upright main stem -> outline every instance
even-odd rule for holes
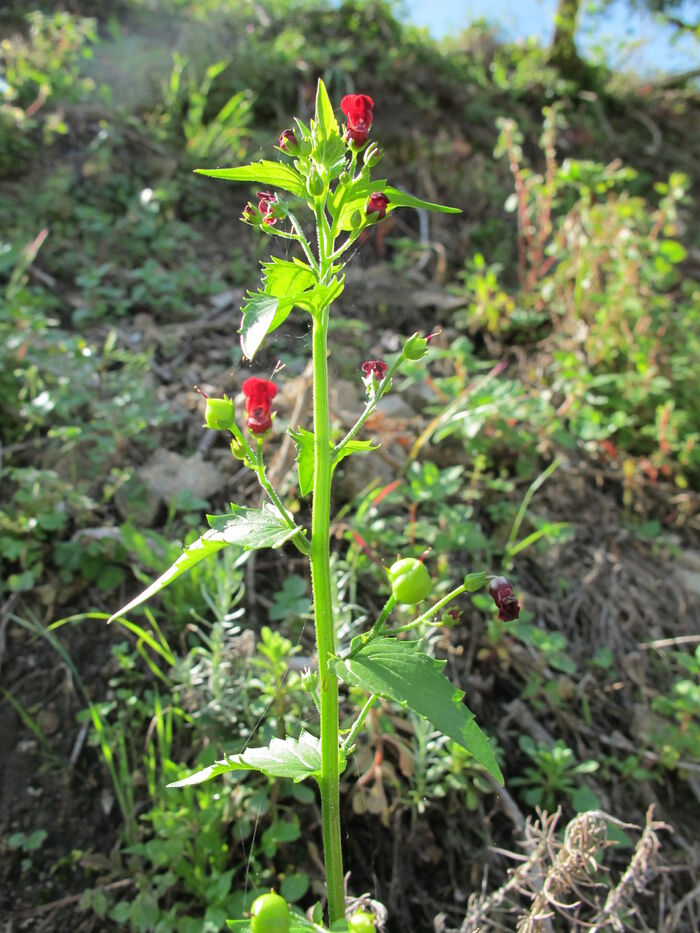
[[[338,678],[333,665],[335,650],[329,554],[330,497],[331,487],[331,457],[328,390],[327,335],[329,312],[327,308],[314,316],[313,331],[314,420],[314,480],[311,550],[310,556],[320,685],[322,767],[320,785],[322,809],[322,827],[330,924],[345,917],[345,910],[340,823]]]

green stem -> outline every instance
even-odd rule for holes
[[[380,633],[383,628],[385,622],[396,604],[396,597],[392,594],[386,602],[372,628],[368,634],[372,637],[374,637]]]
[[[284,521],[291,529],[297,525],[288,513],[274,488],[268,480],[262,454],[263,442],[261,438],[258,438],[257,455],[255,459],[257,476],[260,484],[265,491],[276,508]],[[303,529],[299,528],[299,532],[291,540],[302,554],[309,556],[310,552],[310,545],[303,535]]]
[[[447,605],[451,601],[463,593],[468,591],[466,586],[460,585],[448,593],[428,610],[416,619],[405,625],[387,630],[388,634],[393,635],[400,632],[404,632],[412,630],[427,622]]]
[[[288,218],[297,235],[308,261],[316,275],[320,277],[320,270],[315,258],[312,253],[310,245],[296,217],[290,212]]]
[[[353,747],[356,739],[369,711],[378,698],[378,694],[371,694],[362,709],[359,715],[342,744],[342,750],[346,755]]]
[[[340,824],[338,678],[334,666],[335,650],[329,551],[331,468],[327,351],[328,307],[314,317],[313,332],[314,418],[314,482],[311,549],[310,555],[318,658],[321,712],[321,749],[322,761],[320,783],[322,811],[322,828],[330,925],[345,917],[345,905]],[[322,267],[329,264],[324,262],[327,240],[319,225]]]

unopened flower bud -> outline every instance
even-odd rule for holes
[[[351,178],[350,174],[346,171],[343,171],[339,176],[338,180],[341,185],[346,185],[350,182]]]
[[[506,622],[516,620],[519,616],[520,607],[511,585],[504,576],[493,577],[489,585],[489,594],[497,605],[499,611],[498,616],[499,620]]]
[[[286,153],[293,155],[297,154],[299,149],[298,142],[293,129],[289,128],[284,130],[280,136],[279,142],[279,146]]]
[[[365,216],[358,210],[354,210],[350,215],[349,222],[350,226],[353,231],[357,231],[362,227],[365,222]]]
[[[310,197],[314,198],[322,196],[325,189],[325,184],[318,171],[312,170],[307,180],[306,185],[307,192]]]
[[[244,446],[235,436],[231,441],[231,452],[234,458],[243,462],[245,462],[247,458]]]
[[[235,411],[233,401],[225,397],[223,398],[207,398],[206,402],[205,417],[205,425],[209,428],[215,430],[230,430],[235,423]]]
[[[364,165],[371,168],[377,165],[383,157],[383,151],[375,141],[366,148],[363,157]]]
[[[387,208],[389,201],[387,196],[380,192],[374,192],[369,197],[365,207],[365,214],[374,222],[378,222],[386,216]]]

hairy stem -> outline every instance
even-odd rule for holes
[[[311,551],[310,555],[318,658],[321,713],[321,741],[322,763],[320,785],[322,809],[322,827],[330,925],[345,916],[345,907],[340,826],[338,678],[334,666],[335,645],[332,606],[329,547],[331,464],[328,387],[327,348],[328,307],[314,317],[313,336],[314,412],[314,482]],[[325,238],[322,234],[319,242],[325,245]]]

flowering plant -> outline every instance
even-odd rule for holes
[[[346,651],[337,651],[332,602],[329,533],[331,485],[334,469],[346,457],[371,450],[375,445],[358,436],[404,361],[424,358],[431,335],[412,334],[392,363],[371,359],[360,365],[368,398],[363,412],[345,436],[335,441],[330,431],[327,344],[331,306],[342,294],[348,251],[363,230],[399,207],[454,213],[458,210],[421,200],[370,176],[382,153],[369,141],[374,105],[369,95],[347,95],[340,104],[348,122],[342,132],[323,83],[319,80],[314,120],[308,126],[299,119],[280,136],[279,151],[293,164],[265,160],[236,168],[199,171],[209,177],[256,183],[276,190],[258,192],[258,204],[248,203],[241,218],[264,233],[296,242],[302,255],[290,260],[275,258],[263,264],[263,288],[249,293],[242,307],[241,342],[244,355],[251,361],[264,340],[295,311],[311,316],[313,352],[313,431],[288,429],[297,446],[300,495],[312,495],[311,530],[297,524],[268,479],[262,450],[273,421],[272,403],[278,389],[271,380],[254,377],[244,380],[246,436],[238,423],[231,399],[208,399],[206,419],[209,427],[232,432],[231,453],[255,472],[268,497],[261,510],[233,505],[227,514],[208,516],[210,529],[184,550],[170,569],[111,618],[128,613],[201,560],[232,544],[251,550],[293,544],[310,562],[319,672],[306,678],[320,711],[320,736],[304,732],[229,756],[171,786],[196,784],[232,770],[257,770],[272,777],[316,781],[320,790],[329,923],[334,930],[360,929],[352,917],[346,921],[340,826],[339,779],[372,704],[380,697],[399,702],[424,718],[467,750],[500,783],[503,779],[491,746],[463,701],[464,695],[442,673],[443,664],[421,649],[421,641],[403,634],[454,622],[460,614],[445,607],[459,596],[487,586],[493,575],[475,572],[407,624],[391,626],[395,605],[414,606],[429,598],[431,578],[422,559],[404,558],[388,568],[387,601],[369,630],[357,634]],[[339,681],[363,690],[368,698],[341,742],[339,726]],[[496,578],[490,588],[502,618],[516,618],[518,605],[512,589],[503,578]],[[299,206],[308,208],[315,222],[315,249],[296,215]],[[320,907],[311,922],[294,915],[289,930],[323,930]],[[230,921],[232,929],[251,930],[249,921]]]

